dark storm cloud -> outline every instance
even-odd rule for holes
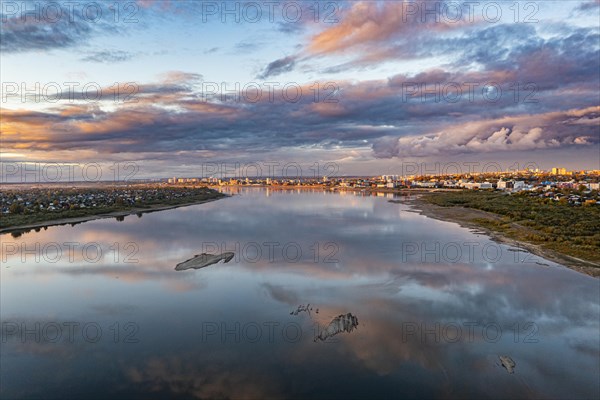
[[[591,11],[596,9],[600,7],[600,0],[589,0],[581,3],[577,8],[578,11]]]
[[[30,1],[32,2],[3,2],[1,18],[2,22],[0,30],[1,34],[0,49],[7,53],[18,53],[30,51],[47,51],[53,49],[61,49],[73,47],[87,42],[95,35],[103,33],[116,33],[121,30],[117,25],[108,23],[109,18],[102,19],[101,15],[109,15],[110,11],[101,3],[94,3],[96,7],[87,13],[82,13],[82,6],[74,2],[71,8],[59,2]]]
[[[448,66],[457,70],[512,71],[516,78],[540,83],[544,81],[546,86],[556,87],[561,84],[559,78],[566,82],[590,79],[597,81],[600,56],[600,36],[598,29],[582,28],[572,28],[562,31],[557,28],[548,39],[543,39],[535,27],[530,25],[501,24],[490,26],[486,25],[479,29],[471,29],[459,35],[448,37],[441,35],[425,35],[417,41],[404,38],[390,42],[385,41],[383,45],[364,52],[349,61],[327,67],[321,72],[332,73],[376,67],[383,61],[398,60],[426,59],[440,54],[453,59]]]
[[[80,60],[88,62],[111,63],[122,62],[132,59],[134,55],[132,53],[124,51],[110,51],[99,51],[90,53],[86,56]]]
[[[276,60],[268,64],[262,74],[257,77],[260,79],[264,79],[282,74],[283,73],[292,71],[296,63],[296,58],[293,56],[288,56],[283,58]]]
[[[33,50],[46,50],[58,48],[67,48],[88,40],[90,37],[93,29],[89,24],[82,22],[67,23],[67,21],[58,23],[42,23],[31,21],[22,22],[19,18],[9,18],[7,21],[2,23],[1,34],[2,38],[0,48],[4,52],[10,53],[23,52]]]
[[[539,86],[556,88],[561,85],[578,82],[597,82],[599,77],[600,61],[600,34],[597,29],[581,28],[573,29],[568,32],[544,40],[536,34],[536,30],[532,26],[522,25],[500,25],[481,30],[461,38],[437,44],[450,51],[459,53],[460,57],[455,64],[456,67],[477,63],[489,71],[510,71],[520,81],[538,82]]]
[[[373,144],[376,157],[389,157],[404,154],[429,155],[443,152],[458,153],[541,149],[572,145],[598,145],[597,125],[598,112],[595,108],[580,109],[567,112],[521,114],[511,101],[494,104],[499,113],[510,111],[515,117],[489,117],[472,123],[472,114],[484,114],[489,105],[486,101],[451,103],[422,102],[418,99],[403,101],[399,93],[399,76],[386,82],[370,82],[346,86],[338,103],[316,102],[308,97],[294,103],[264,100],[259,102],[206,101],[192,88],[180,82],[141,85],[135,103],[125,105],[109,112],[88,104],[67,108],[57,107],[56,112],[40,112],[34,113],[4,112],[5,127],[19,134],[7,136],[3,141],[5,148],[50,149],[56,150],[93,149],[102,153],[137,152],[173,152],[191,150],[222,151],[226,150],[263,151],[276,150],[284,147],[315,146],[326,148],[333,146],[351,147],[364,146],[365,140]],[[446,72],[410,78],[430,81],[445,80]],[[449,117],[461,113],[466,116]]]
[[[532,115],[524,115],[449,125],[438,131],[423,135],[385,138],[376,140],[373,147],[376,157],[386,158],[404,156],[429,156],[510,151],[539,150],[577,145],[590,146],[598,146],[600,142],[598,126],[600,122],[600,105],[583,109]]]
[[[400,46],[412,45],[416,48],[421,46],[420,40],[423,35],[453,31],[464,27],[462,22],[453,22],[443,18],[431,18],[422,20],[420,13],[407,12],[407,3],[398,1],[392,2],[376,2],[349,2],[329,3],[336,5],[331,9],[327,9],[319,19],[320,31],[312,35],[302,50],[292,56],[273,61],[266,66],[264,76],[268,76],[268,71],[273,67],[278,67],[285,64],[287,72],[296,66],[283,62],[290,59],[300,59],[307,60],[317,57],[324,57],[351,54],[356,54],[355,62],[360,64],[367,60],[374,62],[396,57]],[[311,22],[307,20],[302,23],[309,26]],[[309,12],[311,5],[304,15],[311,15]],[[437,7],[439,13],[443,8]],[[438,6],[442,3],[436,2]]]
[[[245,53],[250,53],[256,51],[265,45],[255,40],[245,40],[235,44],[234,49],[235,54],[239,54],[240,52]]]

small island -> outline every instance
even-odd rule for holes
[[[175,270],[178,271],[182,271],[190,269],[200,269],[217,263],[223,260],[225,264],[232,260],[235,254],[232,252],[226,252],[216,255],[205,253],[200,254],[193,257],[187,260],[176,265]]]

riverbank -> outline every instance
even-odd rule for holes
[[[411,205],[415,211],[422,215],[444,221],[454,222],[466,228],[478,230],[490,237],[494,241],[528,251],[533,254],[565,266],[579,272],[596,278],[600,278],[600,264],[590,260],[586,260],[546,248],[542,245],[518,239],[509,234],[490,227],[500,223],[507,224],[516,231],[522,231],[530,229],[515,222],[506,223],[501,215],[476,209],[457,206],[447,207],[442,207],[425,200],[420,195],[401,202]]]
[[[0,234],[11,233],[16,235],[28,232],[33,229],[38,229],[60,225],[73,225],[94,220],[109,218],[123,218],[130,215],[137,214],[143,214],[190,206],[214,201],[230,196],[224,194],[214,198],[201,199],[189,202],[177,204],[158,204],[152,205],[142,208],[138,207],[104,213],[92,214],[79,217],[65,217],[15,226],[11,226],[0,229]]]

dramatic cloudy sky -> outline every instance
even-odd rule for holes
[[[298,163],[305,171],[335,164],[339,174],[402,173],[405,166],[423,162],[432,171],[438,163],[495,163],[505,169],[516,165],[559,166],[581,169],[600,169],[600,1],[481,1],[477,2],[439,1],[352,1],[226,2],[147,0],[114,2],[2,1],[1,56],[1,155],[3,163],[135,163],[139,169],[137,177],[195,175],[207,164]]]

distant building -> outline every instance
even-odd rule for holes
[[[423,187],[427,187],[432,188],[436,186],[436,182],[429,182],[413,181],[412,184],[412,186]]]
[[[512,189],[514,186],[514,181],[505,181],[501,179],[497,182],[497,189],[504,190],[508,189]]]
[[[516,191],[524,190],[525,188],[525,182],[523,181],[514,181],[513,190]]]

